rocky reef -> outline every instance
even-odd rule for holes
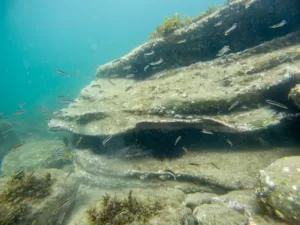
[[[80,185],[73,212],[67,225],[112,223],[122,218],[147,224],[263,224],[284,225],[298,223],[298,214],[290,213],[291,207],[287,203],[295,198],[297,173],[288,183],[288,177],[278,168],[287,167],[284,157],[299,154],[294,145],[292,126],[298,131],[298,123],[292,123],[300,116],[299,112],[300,48],[300,6],[297,0],[256,1],[247,8],[244,1],[229,1],[224,7],[209,10],[197,18],[183,23],[177,15],[166,20],[156,31],[150,40],[122,57],[98,68],[95,80],[82,89],[77,99],[54,116],[49,122],[49,129],[53,131],[68,131],[74,135],[74,140],[80,140],[81,144],[72,149],[72,157],[64,166],[71,162],[75,166],[76,180]],[[120,198],[128,195],[130,188],[140,201],[142,195],[165,202],[159,213],[145,222],[130,216],[132,212],[126,208],[129,200]],[[49,148],[51,163],[47,163],[45,151],[43,164],[56,168],[56,163],[62,163],[52,157],[59,145]],[[99,201],[107,193],[114,197],[106,198],[106,203]],[[12,171],[5,159],[3,168],[7,171]],[[11,152],[10,157],[19,163],[18,157]],[[281,26],[273,26],[285,20],[289,22]],[[296,202],[292,202],[292,208],[298,210]],[[119,209],[110,209],[112,203]],[[294,163],[290,170],[297,170]],[[277,201],[280,192],[285,193]],[[284,129],[290,131],[283,136]]]
[[[49,129],[54,130],[65,130],[77,134],[90,136],[123,134],[132,131],[155,129],[175,130],[185,128],[196,128],[209,130],[215,132],[235,133],[256,131],[280,124],[281,120],[285,118],[280,108],[267,103],[274,101],[279,102],[289,108],[295,107],[287,98],[289,91],[299,80],[300,74],[299,66],[300,51],[299,18],[300,10],[297,0],[286,1],[280,0],[273,1],[267,0],[262,2],[256,2],[246,9],[243,1],[232,1],[227,5],[200,19],[191,23],[188,27],[181,27],[157,39],[148,41],[120,59],[101,66],[97,72],[97,79],[83,89],[74,103],[49,122]],[[279,24],[278,18],[283,18],[289,22],[284,26],[272,30],[271,25]],[[228,55],[218,52],[224,46],[233,53]],[[227,31],[234,23],[238,24],[231,32]],[[221,21],[221,25],[216,26],[217,21]],[[294,95],[289,94],[293,100]]]

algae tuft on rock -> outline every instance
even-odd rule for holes
[[[106,224],[122,225],[135,223],[140,224],[144,224],[153,216],[160,210],[162,209],[162,205],[160,202],[156,201],[147,200],[147,202],[139,202],[136,198],[132,196],[132,191],[130,190],[127,198],[123,199],[119,199],[118,197],[112,197],[107,194],[103,196],[99,209],[96,207],[94,207],[87,212],[89,217],[90,222],[95,225]]]
[[[50,173],[45,174],[45,178],[38,178],[32,175],[33,173],[26,175],[23,173],[13,176],[3,184],[0,193],[0,224],[3,225],[17,224],[20,220],[21,222],[27,214],[31,210],[31,205],[43,199],[50,194],[50,189],[54,181],[51,177]]]

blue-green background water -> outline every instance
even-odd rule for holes
[[[58,95],[63,95],[68,99],[75,99],[81,88],[90,83],[94,77],[95,71],[92,67],[102,64],[126,54],[131,50],[146,41],[153,30],[163,22],[164,17],[173,15],[178,12],[182,15],[188,15],[193,16],[206,10],[210,5],[219,6],[224,4],[224,0],[203,1],[195,0],[167,0],[163,1],[157,0],[140,1],[136,0],[123,1],[119,0],[91,0],[87,1],[77,0],[1,0],[0,22],[1,44],[0,63],[1,83],[0,94],[2,102],[0,112],[3,112],[6,118],[14,118],[13,112],[20,110],[19,103],[26,102],[25,108],[27,112],[16,119],[28,121],[37,121],[37,117],[32,115],[36,109],[42,107],[51,111],[60,108]],[[59,69],[71,74],[71,77],[64,77],[54,72],[53,69]],[[92,76],[92,78],[86,78],[82,76]],[[76,77],[76,70],[80,72]]]

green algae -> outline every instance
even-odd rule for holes
[[[176,13],[170,18],[166,17],[163,24],[157,27],[155,31],[150,34],[150,39],[153,39],[159,37],[164,37],[169,35],[175,31],[175,30],[188,24],[190,21],[189,17],[186,17],[186,19],[181,19],[180,15],[177,13]]]
[[[199,20],[209,15],[217,10],[217,8],[213,6],[209,6],[209,8],[204,12],[192,18],[186,14],[182,19],[179,13],[175,13],[171,18],[166,17],[163,24],[157,27],[155,31],[153,31],[150,35],[150,40],[155,38],[162,37],[166,37],[172,34],[175,30],[189,25],[194,22]]]
[[[3,184],[2,188],[0,192],[0,224],[5,225],[18,224],[18,222],[23,220],[26,215],[31,209],[31,204],[37,202],[41,200],[50,194],[50,189],[54,181],[51,177],[51,173],[46,173],[44,178],[39,178],[35,177],[32,172],[30,175],[26,175],[22,172],[21,174],[13,176]]]
[[[100,204],[100,209],[94,207],[87,212],[90,220],[91,224],[96,225],[108,224],[121,225],[125,225],[129,224],[136,223],[141,225],[144,224],[154,215],[163,208],[161,202],[148,200],[147,202],[143,203],[139,201],[134,197],[132,195],[132,191],[130,190],[128,197],[124,199],[120,199],[116,197],[112,197],[108,194],[104,195]]]

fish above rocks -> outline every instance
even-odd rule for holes
[[[138,158],[147,156],[151,154],[152,152],[152,151],[148,149],[144,149],[144,148],[138,145],[133,145],[121,149],[116,155],[122,158]]]

